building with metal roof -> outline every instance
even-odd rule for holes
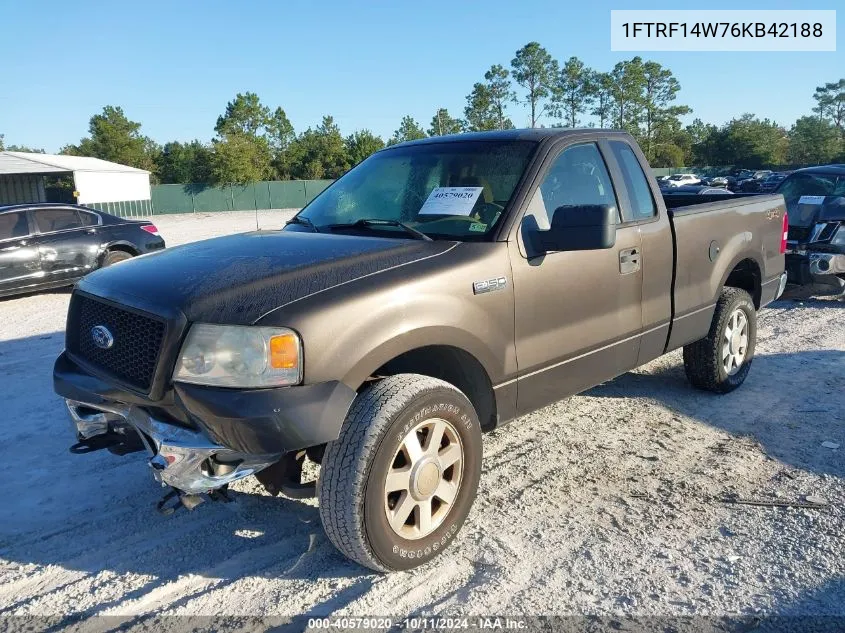
[[[0,156],[0,205],[22,203],[49,202],[76,202],[122,216],[148,214],[152,212],[149,172],[144,170],[95,158],[21,152],[1,151]],[[46,179],[66,175],[74,180],[71,200],[45,186]]]

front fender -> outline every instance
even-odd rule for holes
[[[405,352],[428,346],[441,345],[460,349],[477,359],[494,385],[514,377],[517,371],[514,338],[513,288],[510,282],[497,291],[475,295],[473,291],[473,280],[504,276],[510,279],[510,269],[505,248],[484,244],[484,251],[469,252],[465,261],[452,261],[451,265],[421,273],[405,270],[390,271],[371,279],[336,288],[280,309],[258,324],[291,327],[301,334],[304,351],[304,376],[306,384],[338,380],[356,389],[383,364]]]
[[[338,379],[356,389],[383,364],[406,352],[427,346],[442,345],[457,348],[468,353],[478,360],[494,385],[516,370],[513,336],[513,310],[509,292],[492,293],[488,296],[456,296],[450,293],[419,293],[400,286],[391,291],[380,301],[375,302],[362,298],[358,307],[347,306],[341,310],[324,310],[304,320],[300,332],[304,341],[305,377],[307,383]],[[499,318],[492,318],[485,305],[496,304],[496,308],[508,307]]]

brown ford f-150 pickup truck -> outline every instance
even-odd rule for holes
[[[361,564],[380,571],[409,569],[436,557],[454,539],[472,505],[481,473],[482,432],[612,378],[682,346],[686,373],[693,386],[723,394],[744,382],[754,357],[757,312],[783,291],[786,213],[782,196],[662,196],[641,151],[628,134],[603,130],[533,129],[427,138],[381,150],[341,177],[279,231],[264,231],[211,239],[144,256],[89,275],[74,289],[68,314],[65,349],[54,365],[54,387],[66,401],[79,441],[70,449],[81,454],[104,447],[118,454],[147,449],[156,480],[169,489],[159,509],[191,508],[206,498],[227,500],[227,485],[254,473],[270,492],[299,496],[317,494],[324,528],[337,549]],[[305,458],[321,464],[317,482],[302,482]]]

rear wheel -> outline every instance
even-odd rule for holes
[[[475,498],[481,470],[481,432],[477,415],[464,394],[450,384],[434,378],[411,374],[401,374],[382,379],[365,388],[353,404],[336,441],[328,443],[322,462],[318,488],[321,519],[329,539],[343,554],[361,564],[378,571],[406,570],[423,564],[437,555],[451,542],[465,520]]]
[[[744,290],[736,288],[724,288],[721,294],[715,310],[708,336],[683,348],[684,366],[688,380],[694,387],[719,393],[727,393],[737,388],[743,383],[749,372],[755,350],[757,325],[755,307],[749,294]]]
[[[109,250],[106,254],[103,260],[102,267],[110,266],[116,263],[130,259],[134,256],[126,251],[114,250]]]

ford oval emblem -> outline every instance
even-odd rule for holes
[[[102,349],[110,349],[114,343],[114,337],[110,331],[103,325],[96,325],[91,330],[91,336],[93,341],[96,346]]]

